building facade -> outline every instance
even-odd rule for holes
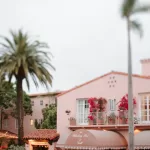
[[[113,71],[76,87],[69,90],[57,96],[57,132],[60,133],[60,138],[56,146],[63,149],[127,149],[128,145],[128,110],[119,110],[121,101],[125,98],[128,91],[128,74],[120,72]],[[150,149],[150,85],[150,59],[146,59],[141,61],[142,69],[142,75],[133,74],[133,96],[136,101],[134,107],[134,117],[135,139],[135,149],[143,149],[145,148]],[[102,99],[103,97],[106,101],[105,110],[101,111],[92,111],[89,100],[96,98]]]
[[[33,112],[32,115],[26,115],[24,118],[24,135],[26,135],[30,133],[31,132],[36,129],[34,124],[35,120],[36,118],[38,122],[41,122],[42,118],[43,120],[42,109],[50,105],[50,104],[54,104],[58,103],[56,101],[56,95],[60,94],[60,92],[52,92],[54,93],[50,92],[52,93],[45,93],[33,94],[29,95],[31,99],[32,108]],[[18,130],[18,128],[17,119],[14,118],[9,115],[8,118],[3,118],[2,125],[2,130],[7,130],[9,131],[17,134]],[[7,114],[8,112],[10,110],[5,110],[5,112],[7,111]]]

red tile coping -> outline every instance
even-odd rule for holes
[[[30,97],[34,97],[43,96],[49,96],[61,94],[63,91],[60,91],[56,92],[51,92],[43,93],[29,94]]]
[[[17,134],[11,132],[6,130],[0,130],[0,138],[4,137],[2,138],[13,139],[17,139],[18,138]]]
[[[122,72],[112,71],[108,73],[94,79],[80,85],[70,89],[61,93],[56,96],[57,97],[61,96],[68,93],[81,87],[91,83],[100,79],[106,76],[113,74],[122,75],[126,76],[129,74],[124,72]],[[140,75],[136,74],[131,75],[134,77],[146,79],[150,79],[150,76],[148,76]]]
[[[60,136],[55,129],[38,129],[30,133],[26,136],[24,136],[24,139],[42,139],[45,140],[43,139],[47,140],[45,139],[52,140],[56,138],[60,138],[58,137]]]

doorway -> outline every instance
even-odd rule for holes
[[[34,150],[48,150],[48,147],[44,145],[32,145],[33,149]]]

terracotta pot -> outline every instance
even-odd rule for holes
[[[76,120],[70,120],[70,126],[75,126],[76,124]]]
[[[108,124],[111,125],[115,124],[115,120],[108,120]]]
[[[88,119],[88,123],[89,125],[93,125],[93,120]]]
[[[103,125],[104,124],[104,120],[100,119],[98,119],[97,122],[98,125]]]
[[[119,120],[119,124],[127,124],[126,118],[120,118]]]

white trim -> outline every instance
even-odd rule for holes
[[[87,121],[86,123],[84,116],[86,114],[85,111],[85,106],[84,108],[85,104],[86,103],[84,102],[89,100],[86,98],[79,98],[77,99],[76,100],[76,104],[77,110],[76,117],[77,115],[76,119],[78,120],[76,120],[78,125],[88,125],[88,119],[89,110],[88,108]],[[83,113],[81,113],[83,116],[82,120],[83,118],[83,120],[82,124],[80,121],[79,123],[79,114],[80,116],[79,110],[79,106],[78,108],[79,104],[79,101],[84,101],[83,104],[80,105],[83,106]]]
[[[15,119],[15,129],[18,129],[18,121],[19,120]]]
[[[7,128],[8,126],[8,119],[4,119],[4,127]]]

